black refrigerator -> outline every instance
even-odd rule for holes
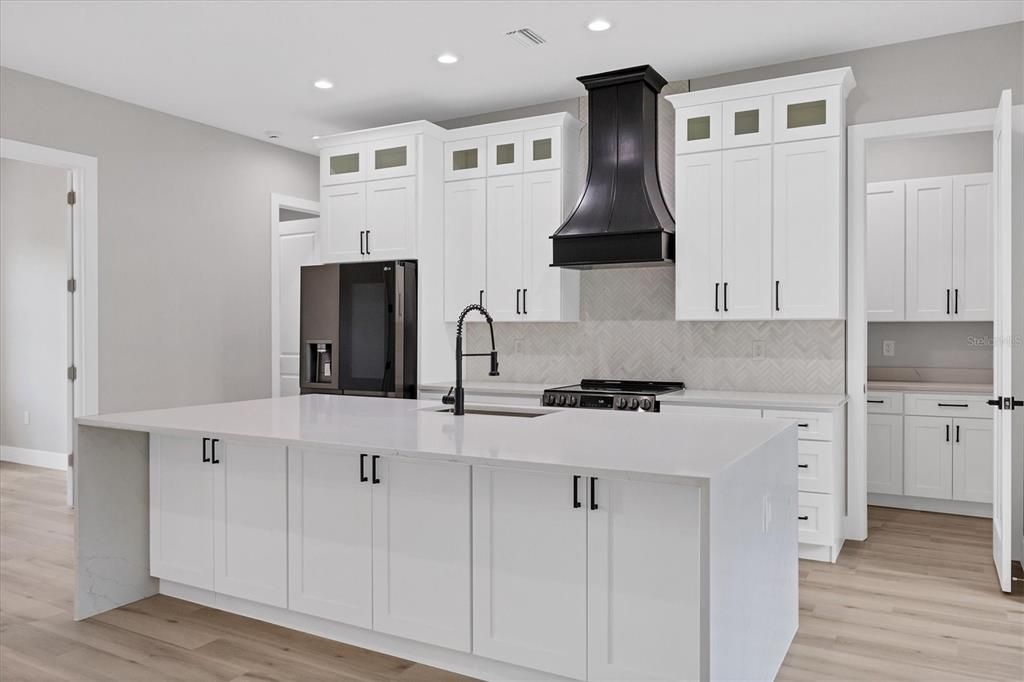
[[[417,393],[417,267],[416,261],[398,261],[346,263],[305,266],[301,268],[300,337],[301,344],[300,389],[301,394],[321,393],[402,398],[415,398]]]

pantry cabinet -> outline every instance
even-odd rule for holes
[[[866,208],[866,312],[868,321],[901,321],[905,319],[905,185],[903,181],[870,183],[867,187]]]
[[[942,177],[906,181],[906,241],[907,245],[906,276],[906,316],[908,320],[940,320],[951,319],[953,312],[952,270],[953,266],[952,207],[952,177]]]
[[[992,173],[953,176],[952,190],[953,244],[952,250],[953,262],[954,318],[960,320],[972,320],[989,321],[993,320],[993,278],[994,230],[992,216]]]

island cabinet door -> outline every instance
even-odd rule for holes
[[[367,628],[372,628],[372,562],[370,453],[289,448],[288,507],[289,606],[291,610]]]
[[[630,680],[692,680],[700,678],[701,658],[700,490],[696,487],[662,483],[608,479],[587,480],[590,496],[588,508],[588,679],[592,682]]]
[[[470,651],[470,467],[464,464],[431,462],[402,457],[372,456],[371,461],[373,556],[373,628],[378,631],[465,652]]]
[[[285,447],[222,441],[211,445],[214,474],[214,537],[215,561],[214,588],[216,592],[279,607],[287,607],[287,460]]]
[[[209,590],[214,588],[214,542],[213,538],[214,472],[209,456],[209,438],[154,435],[150,439],[150,573],[155,577]]]
[[[473,467],[473,652],[482,656],[577,679],[585,679],[587,650],[586,629],[586,528],[585,479],[566,473],[550,473],[499,468]]]

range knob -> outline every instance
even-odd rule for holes
[[[649,398],[645,398],[641,400],[641,409],[645,411],[649,411],[652,406],[652,402]]]
[[[630,399],[629,405],[630,409],[635,410],[639,407],[639,401],[638,399],[634,397],[634,398]]]
[[[616,399],[616,405],[617,409],[626,409],[627,405],[627,399],[624,397],[620,397]]]
[[[566,397],[563,393],[558,396],[558,405],[563,407],[566,403]]]
[[[568,401],[569,406],[574,407],[578,404],[578,399],[576,395],[570,395]]]
[[[546,405],[552,406],[555,402],[555,398],[554,394],[545,394],[544,399]]]

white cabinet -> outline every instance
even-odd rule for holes
[[[950,320],[953,310],[952,291],[952,177],[942,177],[906,181],[906,320]]]
[[[955,319],[989,321],[993,319],[993,227],[992,214],[991,173],[954,176],[952,189],[953,285],[954,294],[953,315]]]
[[[952,455],[953,477],[952,499],[972,502],[991,503],[993,498],[993,464],[994,460],[993,437],[993,422],[988,419],[953,419],[953,442]]]
[[[721,153],[717,151],[677,156],[675,181],[676,195],[676,320],[702,320],[721,318],[722,224]]]
[[[523,255],[522,296],[522,318],[527,321],[552,321],[573,320],[578,318],[579,276],[577,272],[551,267],[552,253],[552,242],[550,237],[561,223],[563,214],[563,191],[561,170],[551,170],[523,174],[523,204],[522,251]]]
[[[366,182],[365,239],[364,247],[366,259],[376,261],[415,257],[416,229],[416,177],[404,177],[392,179]]]
[[[487,172],[488,176],[522,173],[524,169],[523,158],[523,132],[510,132],[501,134],[487,136]]]
[[[472,178],[482,178],[486,176],[486,138],[481,137],[461,140],[445,143],[445,181],[461,180]]]
[[[839,136],[845,119],[843,109],[845,102],[840,88],[831,86],[775,94],[773,98],[774,141],[781,142]]]
[[[951,438],[952,420],[940,417],[906,416],[904,420],[905,437],[904,456],[904,494],[913,496],[946,499],[952,499],[952,457]]]
[[[487,178],[486,223],[487,255],[486,295],[487,308],[496,320],[518,320],[522,313],[521,296],[523,281],[523,176],[519,174]]]
[[[320,172],[321,186],[325,186],[365,181],[367,177],[366,162],[367,146],[362,143],[356,143],[332,146],[322,150],[320,158]]]
[[[772,238],[772,153],[769,145],[722,151],[722,319],[767,319],[771,318]]]
[[[772,142],[772,98],[768,96],[726,101],[722,105],[722,147],[726,149],[747,146],[768,144]]]
[[[587,517],[583,499],[586,493],[582,479],[573,475],[499,468],[473,467],[473,648],[475,654],[578,679],[586,677],[587,651]]]
[[[842,319],[845,314],[843,286],[845,280],[843,199],[844,195],[841,138],[832,137],[773,145],[773,179],[774,187],[773,241],[774,315],[775,319]]]
[[[322,203],[323,215],[321,219],[322,229],[321,241],[322,247],[321,255],[324,261],[348,262],[362,260],[365,255],[366,197],[365,183],[349,183],[324,188],[322,194]]]
[[[869,413],[867,417],[867,492],[902,495],[904,491],[904,483],[903,464],[904,460],[903,419],[902,414],[879,414]]]
[[[867,187],[866,202],[866,312],[868,321],[900,321],[905,319],[905,292],[904,284],[905,262],[905,187],[903,181],[870,183]]]
[[[545,128],[526,131],[523,138],[524,156],[524,172],[561,169],[563,163],[561,148],[562,131],[559,126]]]
[[[475,303],[488,305],[485,293],[487,286],[487,217],[486,210],[487,180],[482,178],[445,182],[444,215],[444,280],[445,320],[454,322],[466,306]]]
[[[373,561],[373,627],[377,631],[467,652],[471,649],[470,502],[470,466],[462,464],[430,462],[409,458],[371,456]]]
[[[366,628],[372,627],[372,560],[371,487],[368,483],[368,453],[329,451],[294,447],[289,451],[288,504],[289,609]]]
[[[712,103],[676,109],[676,154],[684,154],[718,150],[722,148],[722,103]]]
[[[401,137],[371,142],[368,146],[368,163],[367,179],[371,180],[400,177],[415,174],[416,168],[417,139],[415,134]]]

